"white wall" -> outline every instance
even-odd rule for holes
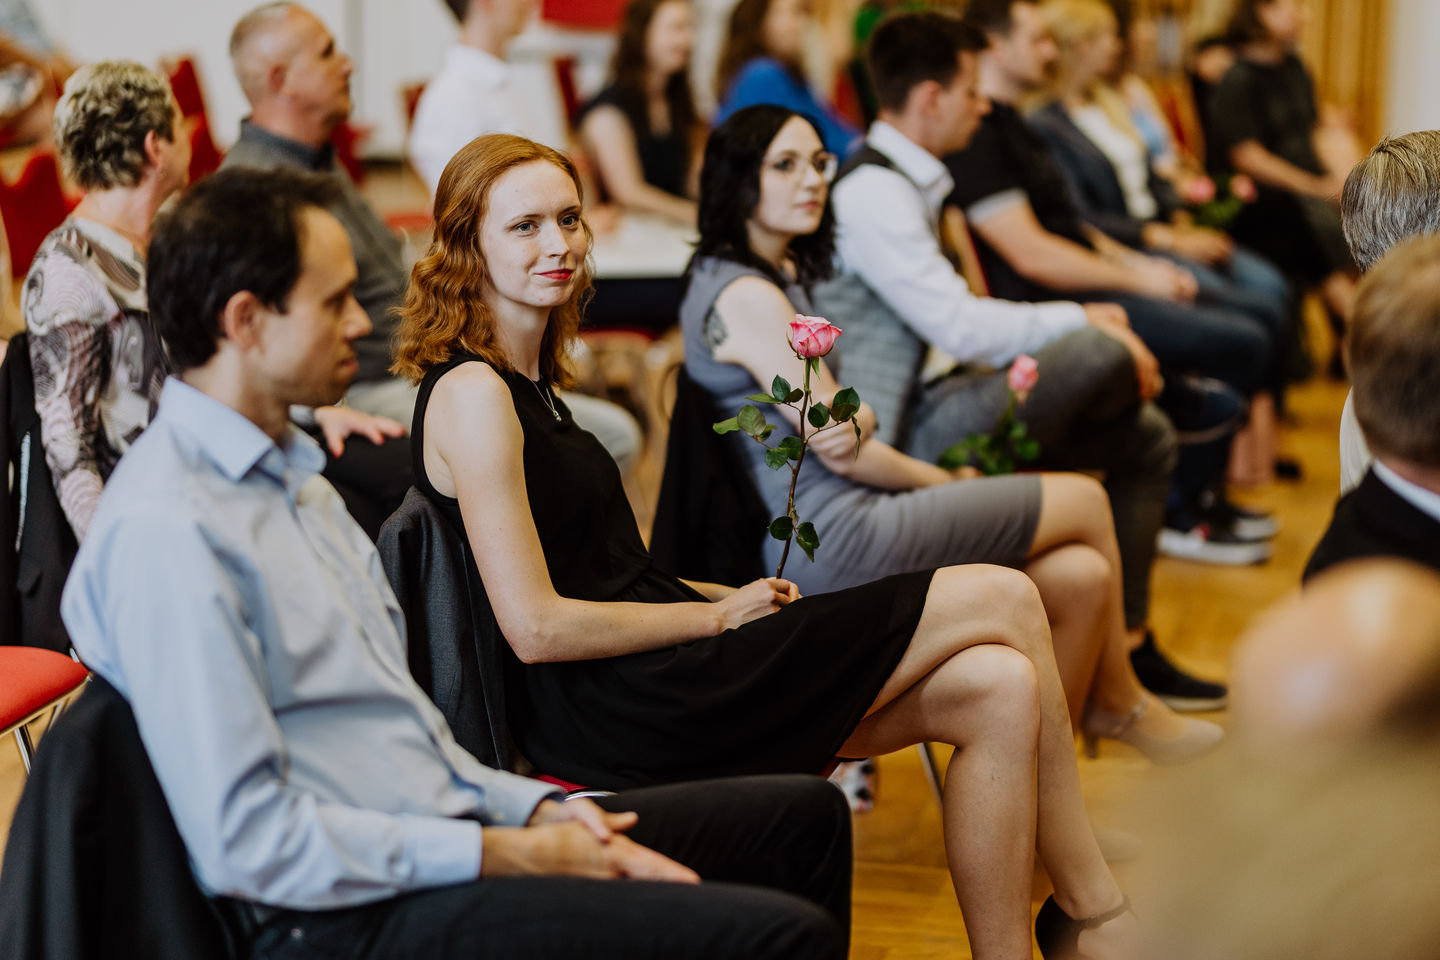
[[[229,32],[241,15],[258,5],[261,0],[40,0],[31,4],[59,46],[77,63],[125,57],[155,67],[161,58],[185,54],[195,55],[216,141],[223,147],[234,139],[240,118],[246,113],[245,102],[231,71],[227,52]],[[346,0],[308,0],[307,6],[328,23],[344,45],[349,40],[345,14]]]
[[[1436,44],[1440,39],[1440,3],[1435,0],[1390,0],[1388,64],[1385,93],[1386,108],[1385,133],[1392,135],[1419,130],[1440,128],[1440,101],[1436,95],[1440,88],[1440,58],[1436,54]]]
[[[263,0],[31,0],[32,7],[59,45],[77,62],[126,57],[153,66],[163,57],[187,54],[195,56],[217,143],[223,148],[232,141],[247,107],[230,68],[226,45],[234,22]],[[397,156],[402,152],[405,129],[401,89],[434,74],[457,31],[443,0],[302,0],[325,21],[357,64],[352,86],[355,121],[374,130],[364,149],[371,155]],[[556,31],[538,25],[517,39],[509,54],[519,73],[519,84],[538,101],[559,103],[550,58],[560,53],[577,56],[580,94],[593,93],[603,81],[614,39],[607,34]],[[695,0],[699,33],[695,73],[697,98],[706,109],[714,103],[708,89],[728,13],[735,0]],[[559,111],[544,124],[559,126]]]

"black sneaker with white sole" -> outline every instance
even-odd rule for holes
[[[1235,504],[1222,494],[1208,491],[1200,496],[1199,509],[1205,520],[1215,526],[1230,530],[1238,539],[1256,541],[1272,539],[1279,533],[1280,523],[1273,513],[1247,509]]]
[[[1230,525],[1215,519],[1199,518],[1184,514],[1174,514],[1167,518],[1157,540],[1159,552],[1170,557],[1217,565],[1240,566],[1259,564],[1269,559],[1273,551],[1268,540],[1246,538],[1238,535]]]
[[[1195,677],[1181,670],[1158,649],[1152,632],[1147,631],[1143,643],[1130,653],[1132,666],[1143,687],[1176,712],[1195,712],[1223,709],[1227,704],[1228,690],[1225,685]]]

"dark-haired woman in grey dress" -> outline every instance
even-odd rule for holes
[[[808,593],[836,590],[898,573],[962,563],[993,563],[1022,569],[1035,583],[1046,606],[1073,723],[1078,721],[1088,740],[1107,736],[1133,744],[1158,763],[1184,762],[1217,745],[1223,732],[1211,722],[1181,717],[1143,690],[1130,665],[1120,590],[1120,559],[1106,493],[1096,481],[1078,474],[1053,473],[970,479],[908,456],[868,435],[857,450],[851,430],[820,432],[796,488],[796,512],[819,529],[824,542],[813,563],[801,555],[791,560],[785,574]],[[798,384],[804,368],[788,346],[785,333],[794,313],[813,313],[804,284],[821,277],[830,264],[832,223],[826,199],[835,164],[809,120],[782,107],[760,106],[739,112],[714,131],[707,147],[701,182],[700,238],[681,311],[687,372],[725,412],[736,409],[778,374]],[[771,515],[784,514],[790,474],[766,467],[760,445],[733,433]],[[821,361],[817,395],[827,402],[840,387]],[[759,531],[773,564],[782,546]],[[874,426],[873,412],[864,406],[859,421],[867,434]],[[797,425],[785,421],[776,432],[781,436]]]

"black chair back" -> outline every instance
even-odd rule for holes
[[[665,463],[649,552],[659,567],[672,575],[691,580],[738,585],[766,575],[762,549],[771,519],[736,446],[738,434],[720,436],[713,432],[713,424],[727,415],[718,415],[710,396],[681,368],[678,372],[675,401],[669,431]]]
[[[422,491],[412,487],[395,513],[383,524],[377,545],[385,571],[403,611],[407,629],[408,657],[411,673],[444,715],[458,743],[487,765],[513,771],[517,758],[506,717],[505,678],[519,663],[497,625],[466,541]]]

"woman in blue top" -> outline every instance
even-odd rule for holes
[[[721,56],[715,88],[721,99],[715,122],[718,126],[736,111],[756,104],[774,104],[804,115],[815,124],[827,149],[843,159],[859,141],[861,132],[820,99],[805,81],[802,64],[802,50],[811,20],[809,0],[740,0],[732,12],[728,37]]]

